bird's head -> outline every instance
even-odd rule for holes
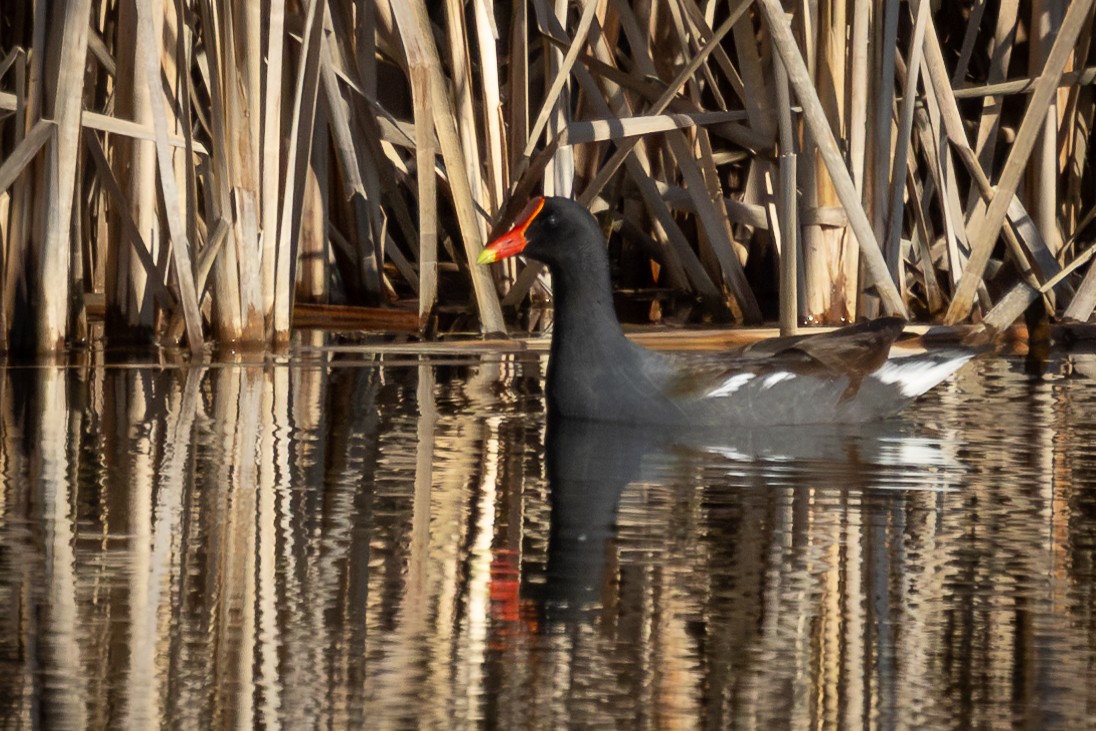
[[[569,261],[582,257],[587,249],[595,247],[603,250],[603,240],[594,218],[585,208],[570,199],[559,197],[538,197],[531,200],[510,230],[490,243],[479,256],[478,263],[487,264],[519,254],[519,253],[555,268],[563,266]]]

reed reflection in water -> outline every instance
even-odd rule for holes
[[[81,366],[0,369],[0,726],[9,727],[189,726],[564,727],[569,725],[917,728],[1020,725],[1074,729],[1096,724],[1096,422],[1091,358],[1057,362],[1042,381],[1028,381],[1020,363],[994,359],[977,363],[896,421],[853,428],[687,434],[544,420],[542,361],[530,355],[447,360],[324,356],[279,363],[182,368]]]

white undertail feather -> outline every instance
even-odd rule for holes
[[[973,357],[973,353],[960,353],[944,359],[913,356],[890,359],[870,376],[884,384],[897,386],[903,395],[909,398],[920,396],[951,375]]]

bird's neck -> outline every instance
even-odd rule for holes
[[[642,421],[649,410],[646,405],[651,396],[652,377],[662,370],[659,356],[642,348],[624,336],[613,307],[608,260],[603,256],[593,256],[579,265],[553,269],[553,287],[555,298],[555,316],[547,382],[547,399],[550,410],[562,416],[611,421]]]
[[[557,358],[566,359],[572,357],[585,361],[583,354],[608,351],[612,352],[622,341],[627,343],[616,316],[612,300],[611,285],[607,261],[593,260],[574,270],[553,272],[554,312],[552,355]]]

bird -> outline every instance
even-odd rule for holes
[[[743,427],[864,422],[888,417],[953,374],[976,354],[972,350],[950,349],[889,358],[891,347],[904,330],[905,320],[886,316],[823,333],[776,338],[722,353],[670,353],[651,351],[624,335],[613,306],[610,267],[605,240],[594,216],[577,202],[563,197],[534,197],[508,231],[489,243],[477,259],[483,266],[519,254],[545,264],[551,273],[554,311],[545,395],[550,415],[607,422],[692,427],[739,426]]]

